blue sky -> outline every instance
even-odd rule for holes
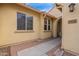
[[[28,3],[26,4],[36,9],[47,12],[52,8],[54,7],[54,4],[52,3]]]

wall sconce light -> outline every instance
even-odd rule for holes
[[[69,11],[72,12],[73,12],[75,8],[73,7],[75,7],[75,3],[71,3],[69,6]]]

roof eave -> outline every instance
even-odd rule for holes
[[[16,3],[16,5],[18,5],[22,7],[30,9],[40,14],[45,14],[50,17],[56,19],[56,17],[51,15],[47,13],[43,13],[43,12],[37,10],[27,6],[20,3]]]
[[[41,13],[41,11],[39,11],[30,7],[27,6],[20,3],[16,3],[16,5],[18,5],[22,7],[30,9],[38,13]]]

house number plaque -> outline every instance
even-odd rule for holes
[[[69,20],[68,23],[68,24],[72,24],[77,23],[77,19],[71,19],[73,20]]]

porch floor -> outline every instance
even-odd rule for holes
[[[61,42],[60,38],[56,38],[56,39],[51,38],[51,40],[44,42],[29,48],[22,50],[18,52],[17,53],[18,56],[48,56],[47,53],[49,51],[54,48],[61,43]]]

